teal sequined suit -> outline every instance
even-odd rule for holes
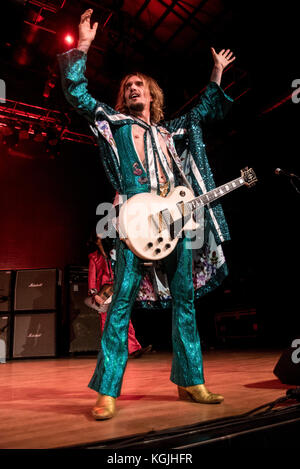
[[[102,161],[107,175],[114,188],[120,193],[129,197],[142,192],[153,192],[160,194],[158,178],[158,161],[168,181],[168,192],[182,182],[174,160],[181,165],[196,195],[215,188],[210,168],[206,156],[202,137],[201,122],[223,118],[232,100],[226,95],[216,83],[210,82],[198,105],[187,114],[162,125],[149,125],[131,116],[121,114],[104,104],[94,99],[87,91],[87,81],[85,77],[86,54],[75,49],[59,56],[63,87],[67,100],[90,122],[91,127],[98,139]],[[88,386],[101,394],[117,397],[120,395],[123,376],[128,358],[128,325],[133,304],[138,294],[143,274],[142,261],[133,254],[122,241],[117,238],[114,292],[103,333],[96,369]],[[194,302],[193,251],[186,247],[187,239],[183,237],[179,240],[176,249],[162,262],[172,302],[172,331],[173,357],[171,380],[176,384],[184,387],[204,383],[202,356],[199,336],[196,324]],[[201,253],[202,258],[209,244],[214,242],[216,261],[215,269],[207,269],[209,273],[201,286],[207,291],[217,285],[226,274],[226,265],[220,245],[222,241],[229,239],[228,227],[220,204],[207,207],[205,216],[206,222],[207,242]],[[141,164],[132,139],[132,125],[138,125],[144,128],[145,160],[145,167]],[[163,138],[170,154],[173,158],[172,167],[169,166],[160,148],[158,135]]]

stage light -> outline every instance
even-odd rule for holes
[[[69,45],[73,44],[74,42],[74,37],[72,35],[68,34],[64,37],[65,42]]]

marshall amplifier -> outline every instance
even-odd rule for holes
[[[68,265],[66,269],[66,277],[70,280],[75,282],[79,281],[86,282],[88,281],[88,272],[89,270],[87,266],[75,265]]]
[[[14,315],[14,327],[13,350],[13,358],[42,357],[54,357],[56,354],[56,312],[53,311],[45,313],[44,312],[38,313],[34,312],[17,314]]]
[[[80,267],[70,266],[68,274],[68,299],[69,337],[69,352],[95,352],[99,351],[100,347],[101,334],[100,329],[100,318],[98,312],[88,307],[84,302],[87,297],[88,289],[88,269],[84,267]]]
[[[4,363],[7,361],[6,360],[10,358],[10,315],[6,314],[1,314],[0,317],[0,363]]]
[[[52,310],[56,309],[57,297],[58,273],[57,269],[40,269],[36,270],[21,270],[17,271],[16,276],[15,291],[14,310],[17,311]]]
[[[11,302],[12,294],[12,271],[7,270],[9,271],[0,271],[0,312],[7,312],[11,311],[12,301]]]

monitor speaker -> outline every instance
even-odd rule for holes
[[[274,368],[273,372],[279,379],[283,384],[294,385],[300,385],[300,338],[295,338],[290,347],[285,350],[282,354]]]
[[[56,309],[57,295],[57,269],[43,269],[33,270],[21,270],[17,271],[16,276],[15,291],[14,310],[17,311],[52,310]]]
[[[69,352],[73,353],[78,352],[94,352],[99,351],[100,347],[101,334],[100,327],[100,320],[98,312],[88,307],[84,302],[87,296],[88,288],[87,280],[81,281],[80,278],[77,282],[74,278],[69,281],[69,348]]]
[[[6,314],[1,314],[0,317],[0,363],[5,363],[7,359],[11,358],[10,357],[10,315]]]
[[[13,358],[40,357],[54,357],[56,354],[56,311],[44,313],[44,312],[39,313],[35,312],[16,314],[14,316],[13,351]]]
[[[11,311],[12,301],[11,303],[12,291],[12,271],[0,271],[0,312],[7,312]]]

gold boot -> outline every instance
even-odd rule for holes
[[[197,385],[185,387],[178,386],[178,395],[181,400],[187,400],[205,404],[214,404],[221,403],[225,398],[221,395],[212,393],[206,388],[204,384],[199,384],[201,385]]]
[[[116,403],[116,398],[107,395],[103,395],[99,393],[98,396],[99,396],[95,406],[92,410],[92,414],[95,419],[98,420],[102,420],[109,419],[113,417],[115,413]]]

